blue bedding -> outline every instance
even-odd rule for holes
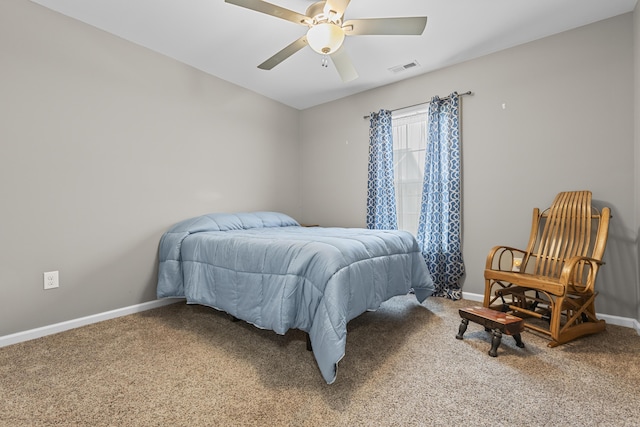
[[[434,287],[426,265],[415,240],[410,233],[401,231],[340,228],[302,227],[289,216],[274,211],[232,214],[210,214],[182,221],[166,232],[160,240],[157,297],[185,297],[188,303],[205,305],[228,313],[253,325],[283,334],[292,327],[308,332],[316,360],[325,381],[330,384],[335,381],[338,361],[344,356],[348,321],[369,310],[374,310],[390,297],[407,294],[412,288],[420,303],[433,293]]]

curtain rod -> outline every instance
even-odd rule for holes
[[[393,112],[404,109],[414,107],[428,103],[432,101],[427,101],[425,102],[424,102],[396,109],[389,111]],[[469,95],[473,95],[471,91],[466,91],[468,92],[460,93],[459,96]],[[450,96],[446,96],[439,99],[445,100],[450,98]],[[372,116],[368,115],[367,116],[363,116],[363,119],[368,119]]]

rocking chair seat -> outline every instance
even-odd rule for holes
[[[561,283],[557,279],[546,276],[508,271],[500,271],[490,270],[485,272],[485,279],[505,282],[510,283],[516,283],[523,287],[533,287],[539,290],[542,290],[556,296],[560,296],[565,295],[567,286]]]

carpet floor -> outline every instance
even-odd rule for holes
[[[179,303],[91,325],[0,349],[0,426],[442,426],[640,426],[640,337],[633,329],[609,325],[605,332],[585,337],[556,348],[548,348],[546,338],[527,331],[521,335],[526,347],[518,349],[512,337],[504,336],[496,358],[488,356],[491,337],[481,326],[470,324],[463,341],[455,339],[460,319],[457,309],[479,303],[430,298],[421,305],[410,295],[390,299],[378,311],[365,313],[349,323],[345,358],[340,361],[336,383],[326,385],[300,331],[291,331],[282,336],[241,322],[232,322],[229,316],[206,307]]]

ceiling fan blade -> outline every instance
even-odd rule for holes
[[[343,82],[348,82],[353,80],[357,78],[358,76],[357,72],[351,61],[351,59],[343,45],[339,50],[329,56],[330,57],[340,76]]]
[[[324,13],[328,16],[330,11],[335,11],[340,19],[344,14],[345,10],[349,4],[351,0],[327,0],[324,9]]]
[[[342,27],[346,35],[421,35],[424,31],[427,21],[427,17],[401,17],[399,18],[381,18],[359,19],[351,20],[344,22]]]
[[[270,70],[303,48],[308,45],[306,34],[286,47],[258,66],[258,68],[265,70]]]
[[[226,3],[232,4],[269,15],[303,25],[310,19],[308,17],[291,10],[267,2],[260,0],[225,0]]]

